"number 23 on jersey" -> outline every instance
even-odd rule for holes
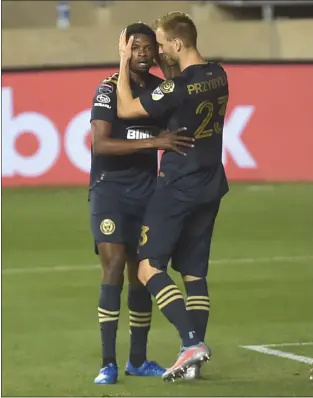
[[[215,122],[211,128],[208,128],[214,114],[214,105],[212,101],[207,100],[200,103],[196,109],[196,114],[200,115],[204,115],[204,118],[199,126],[195,132],[194,135],[196,139],[201,139],[209,137],[214,133],[219,134],[222,132],[222,126],[219,122]],[[225,117],[226,110],[228,99],[228,95],[218,97],[218,106],[219,104],[218,116]]]

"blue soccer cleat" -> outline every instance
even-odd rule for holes
[[[162,367],[155,362],[146,360],[139,368],[135,368],[131,363],[129,360],[126,366],[125,373],[126,375],[135,376],[162,376],[166,370],[166,369]]]
[[[116,365],[111,363],[101,369],[98,375],[94,380],[95,385],[96,384],[115,384],[117,383],[118,375],[118,369]]]

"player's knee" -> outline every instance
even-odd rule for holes
[[[105,283],[117,285],[121,284],[123,281],[123,275],[125,266],[126,258],[124,248],[120,245],[116,245],[100,244],[98,246],[99,254],[101,259],[102,273],[102,282]]]
[[[125,263],[121,257],[117,256],[111,258],[106,265],[105,269],[103,271],[103,276],[106,282],[110,284],[121,284],[123,280],[123,275],[124,271]]]
[[[147,259],[140,261],[138,272],[138,278],[141,283],[145,286],[152,277],[156,274],[161,272],[163,272],[155,268],[150,264],[148,259]]]
[[[186,282],[191,282],[203,279],[203,278],[198,277],[190,275],[182,275],[183,281]]]

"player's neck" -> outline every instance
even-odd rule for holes
[[[189,49],[191,50],[187,50],[181,57],[179,64],[181,72],[190,66],[195,65],[208,63],[205,60],[196,49]]]
[[[130,70],[130,76],[131,80],[142,87],[144,87],[148,76],[148,73],[140,73],[134,72]]]

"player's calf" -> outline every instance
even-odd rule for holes
[[[205,278],[199,278],[187,275],[188,276],[183,276],[184,283],[187,296],[186,303],[186,308],[189,314],[198,336],[201,341],[204,343],[207,326],[209,315],[210,307],[210,303],[208,291],[208,287],[207,282]]]
[[[101,283],[98,311],[98,315],[100,326],[102,346],[102,368],[99,374],[100,379],[113,380],[115,376],[110,374],[114,371],[113,367],[106,368],[110,365],[116,366],[116,338],[120,309],[120,299],[122,287],[123,273],[126,258],[124,253],[124,249],[122,245],[106,243],[101,243],[97,245],[101,261],[102,271],[102,285]]]
[[[137,376],[160,376],[164,373],[165,369],[153,361],[148,361],[146,356],[147,350],[148,334],[150,330],[152,311],[152,302],[150,292],[142,285],[138,279],[138,264],[136,256],[129,256],[127,262],[128,278],[129,282],[128,297],[129,319],[131,340],[129,360],[126,366],[125,371],[126,375]]]
[[[161,271],[151,266],[148,260],[144,260],[140,263],[138,276],[143,284],[145,284],[149,292],[155,297],[159,308],[167,318],[177,329],[182,339],[183,346],[188,347],[198,344],[200,341],[194,330],[194,329],[187,313],[183,297],[180,291],[173,281],[166,272]]]
[[[205,278],[200,278],[188,275],[183,276],[183,278],[186,292],[187,296],[186,303],[186,308],[189,314],[195,328],[195,330],[201,341],[204,342],[209,315],[210,305],[207,282]],[[200,378],[200,365],[193,365],[187,369],[183,376],[184,380],[192,380]]]
[[[152,302],[150,293],[147,290],[141,283],[137,285],[129,285],[128,294],[129,321],[131,340],[129,360],[134,367],[139,368],[146,361],[147,341],[151,323],[152,309]]]
[[[152,312],[152,304],[151,295],[147,289],[141,284],[129,285],[128,296],[129,316],[131,340],[129,360],[126,366],[125,371],[126,375],[137,376],[161,376],[166,370],[154,361],[148,361],[146,356],[148,335],[150,328]]]
[[[100,326],[102,345],[102,368],[110,364],[116,364],[116,336],[118,325],[119,316],[120,310],[120,304],[121,286],[112,285],[106,284],[102,284],[100,290],[100,294],[98,310],[98,315]]]

